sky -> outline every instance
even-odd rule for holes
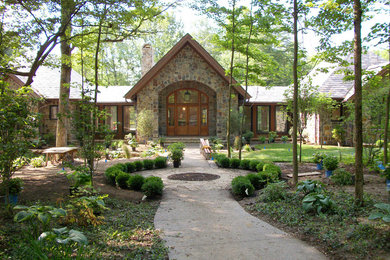
[[[177,7],[173,10],[176,17],[182,21],[184,26],[184,32],[192,34],[197,31],[196,25],[202,20],[207,20],[211,24],[215,23],[205,15],[202,15],[187,6],[191,0],[183,0],[181,6]],[[319,44],[319,38],[314,32],[310,31],[305,35],[299,35],[299,40],[302,45],[307,51],[309,55],[316,54],[316,48]],[[362,37],[367,36],[370,31],[370,29],[375,23],[380,22],[386,21],[390,24],[390,9],[387,15],[378,15],[374,17],[371,21],[367,22],[362,25]],[[336,43],[340,43],[347,39],[353,39],[353,31],[343,33],[335,38]],[[382,46],[375,46],[371,45],[371,49],[388,49],[388,45]],[[228,0],[222,0],[222,3],[226,4]],[[248,2],[248,0],[244,0],[244,3]]]

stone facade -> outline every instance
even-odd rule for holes
[[[138,92],[137,97],[137,111],[150,110],[154,113],[154,126],[153,137],[157,137],[165,134],[163,124],[166,126],[165,109],[165,101],[163,102],[164,96],[181,86],[192,86],[209,94],[209,102],[214,104],[209,105],[210,112],[209,119],[209,135],[216,135],[221,138],[224,138],[226,134],[226,120],[228,112],[228,105],[229,91],[228,84],[191,46],[187,45],[177,53],[155,77],[151,79],[147,85]],[[238,106],[237,97],[232,101],[232,106]],[[163,126],[159,128],[159,123]]]

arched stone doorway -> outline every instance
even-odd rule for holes
[[[183,81],[171,84],[162,91],[159,96],[159,131],[161,135],[174,136],[202,136],[215,135],[216,124],[215,123],[216,108],[215,99],[215,92],[203,84],[193,81]]]

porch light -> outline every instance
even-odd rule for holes
[[[187,89],[186,92],[184,94],[184,99],[186,102],[190,101],[190,97],[191,95],[189,91]]]

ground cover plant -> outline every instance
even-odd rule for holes
[[[342,191],[332,192],[326,190],[323,184],[315,181],[306,181],[300,183],[298,191],[293,190],[287,186],[280,187],[278,183],[271,184],[261,191],[257,197],[253,199],[256,203],[242,203],[248,212],[288,232],[292,233],[314,245],[334,259],[368,259],[381,256],[385,259],[390,255],[390,227],[385,222],[368,220],[371,213],[371,218],[375,219],[383,217],[385,213],[378,214],[378,208],[374,208],[375,200],[371,197],[365,196],[364,207],[356,207],[353,195]]]
[[[85,259],[167,259],[167,249],[159,236],[159,232],[155,230],[153,222],[155,213],[160,203],[156,201],[139,203],[135,203],[112,198],[105,198],[105,207],[110,209],[101,211],[99,215],[103,220],[95,226],[91,225],[80,225],[76,223],[64,225],[65,224],[57,225],[62,222],[60,216],[50,221],[56,223],[58,228],[54,228],[52,224],[38,231],[43,233],[39,238],[30,232],[26,232],[26,224],[18,223],[9,218],[5,218],[1,215],[0,222],[2,227],[0,231],[0,258],[5,259],[68,259],[72,258]],[[51,209],[53,214],[59,212],[56,205],[46,205],[47,209]],[[88,209],[94,208],[90,203]],[[65,200],[63,206],[69,202]],[[36,207],[43,208],[43,206],[36,205]]]

